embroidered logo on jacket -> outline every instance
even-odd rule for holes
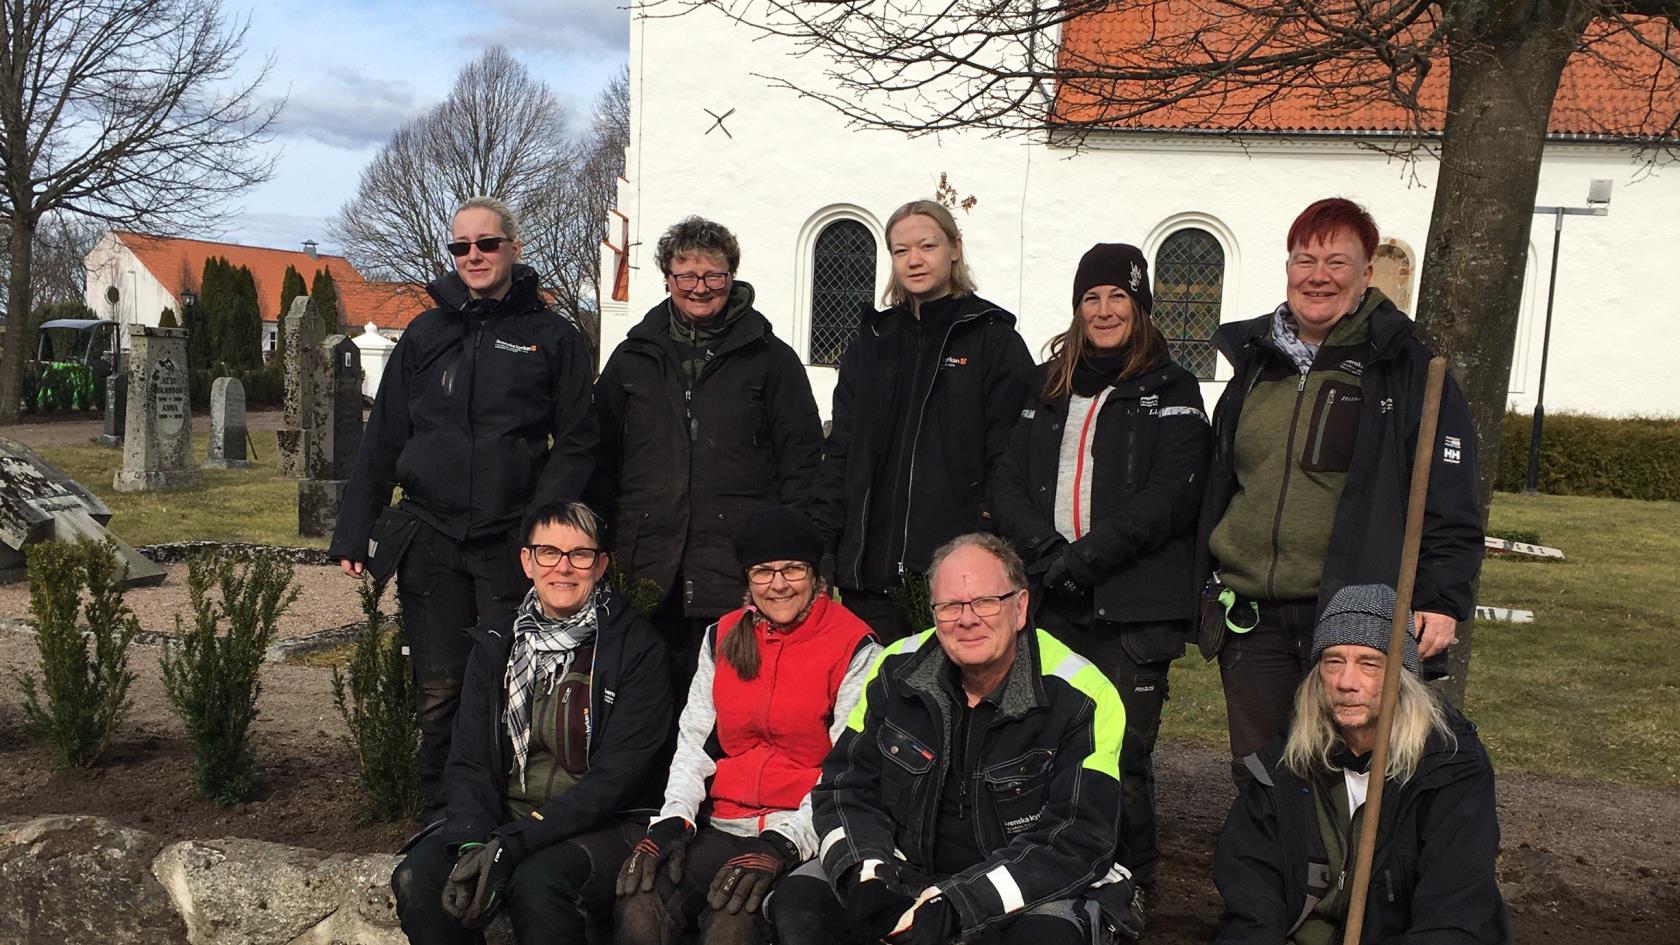
[[[1453,436],[1445,436],[1443,440],[1443,451],[1442,458],[1445,463],[1456,464],[1461,464],[1462,449],[1461,438]]]
[[[947,356],[943,359],[942,368],[948,368],[966,366],[969,362],[969,358],[965,356],[961,357],[953,356]]]
[[[498,350],[521,354],[535,354],[538,349],[536,344],[524,345],[515,343],[500,339],[496,339],[494,346],[496,350]]]
[[[1362,376],[1363,370],[1363,363],[1356,360],[1349,359],[1341,361],[1338,367],[1341,371],[1357,377]]]

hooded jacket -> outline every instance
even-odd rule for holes
[[[1300,404],[1296,409],[1316,411],[1310,422],[1315,433],[1297,442],[1287,475],[1311,474],[1316,468],[1346,476],[1335,510],[1318,588],[1318,610],[1344,585],[1397,582],[1413,455],[1431,353],[1415,335],[1415,324],[1373,288],[1364,303],[1370,307],[1368,344],[1358,348],[1320,349],[1320,360],[1336,356],[1335,370],[1360,378],[1357,387],[1339,385],[1333,404]],[[1412,606],[1415,610],[1444,613],[1460,620],[1469,618],[1483,551],[1482,519],[1477,507],[1476,436],[1466,402],[1450,374],[1446,377],[1427,494],[1423,531]],[[1205,576],[1220,565],[1209,550],[1210,538],[1240,487],[1236,479],[1235,444],[1245,399],[1257,383],[1301,375],[1270,339],[1271,314],[1224,325],[1214,334],[1214,344],[1236,370],[1214,410],[1214,455],[1198,532],[1198,574]],[[1276,527],[1283,527],[1287,515],[1286,494],[1277,500]]]
[[[1052,364],[1041,364],[1031,375],[1032,391],[998,470],[994,488],[996,525],[1030,563],[1069,540],[1070,567],[1093,589],[1088,605],[1094,617],[1109,622],[1188,620],[1195,615],[1197,586],[1193,567],[1194,529],[1212,442],[1197,378],[1175,363],[1165,359],[1149,370],[1112,386],[1095,420],[1092,441],[1090,530],[1082,537],[1059,534],[1054,523],[1058,489],[1071,484],[1059,482],[1060,448],[1068,415],[1069,397],[1046,400],[1041,395]]]
[[[474,644],[468,660],[444,779],[448,818],[441,830],[449,845],[484,841],[495,834],[520,856],[594,829],[622,811],[650,808],[656,804],[661,752],[670,729],[672,698],[667,650],[656,630],[617,592],[604,588],[600,602],[591,676],[587,767],[576,783],[526,816],[508,820],[506,806],[513,751],[504,717],[507,703],[505,677],[513,642],[513,617],[469,631]]]
[[[1506,911],[1494,874],[1499,841],[1493,770],[1473,724],[1448,707],[1452,742],[1434,733],[1413,777],[1403,784],[1390,780],[1385,784],[1361,941],[1375,945],[1422,945],[1426,942],[1501,945],[1510,941]],[[1320,830],[1312,786],[1281,764],[1282,742],[1245,761],[1255,776],[1243,786],[1217,841],[1212,871],[1225,905],[1215,942],[1219,945],[1278,945],[1285,942],[1335,884],[1351,880],[1351,863],[1344,876],[1330,876],[1330,860]],[[1357,847],[1356,836],[1344,847]]]
[[[925,573],[933,550],[958,534],[992,530],[992,474],[1005,451],[1027,389],[1024,378],[1033,365],[1026,345],[1015,328],[1015,316],[975,294],[924,303],[920,320],[903,305],[866,316],[860,334],[843,355],[834,394],[832,422],[814,492],[813,519],[836,561],[835,580],[840,587],[885,592],[908,572]]]
[[[438,306],[418,316],[402,334],[384,371],[344,495],[329,551],[331,557],[364,562],[373,521],[390,501],[394,485],[403,487],[404,508],[456,542],[513,530],[530,505],[578,498],[588,478],[598,432],[590,404],[591,358],[586,341],[572,322],[547,308],[540,297],[537,275],[528,265],[514,265],[512,285],[503,300],[475,300],[454,271],[427,286]]]
[[[730,324],[690,387],[670,335],[670,301],[656,304],[613,353],[594,388],[601,435],[588,499],[613,525],[615,557],[632,579],[650,579],[667,594],[680,573],[685,616],[712,619],[740,605],[745,583],[731,543],[749,516],[760,508],[778,504],[807,507],[821,452],[821,423],[807,374],[794,351],[773,334],[769,321],[752,306],[752,286],[736,281],[724,317]]]

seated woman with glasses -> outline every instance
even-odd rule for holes
[[[747,583],[746,605],[723,616],[706,634],[698,666],[679,724],[679,739],[661,810],[619,875],[616,935],[619,943],[681,942],[689,926],[698,925],[702,945],[748,945],[768,940],[760,903],[781,876],[818,853],[809,796],[825,757],[857,701],[880,649],[867,626],[830,597],[814,566],[823,548],[813,523],[790,507],[771,507],[754,513],[733,543]]]
[[[505,904],[518,942],[585,941],[585,913],[612,907],[616,872],[642,834],[646,820],[625,813],[651,806],[671,717],[668,667],[660,636],[620,594],[600,582],[607,567],[599,520],[585,505],[574,502],[542,506],[526,516],[520,560],[532,586],[512,617],[475,628],[446,775],[447,819],[420,838],[391,877],[402,928],[414,945],[477,942],[478,932]]]

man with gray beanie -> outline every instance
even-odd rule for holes
[[[1216,846],[1213,877],[1225,902],[1216,944],[1329,945],[1342,940],[1386,672],[1394,665],[1387,647],[1396,594],[1387,585],[1349,585],[1335,592],[1317,623],[1312,646],[1313,669],[1298,688],[1288,738],[1241,760],[1250,774],[1229,814]],[[1400,660],[1400,684],[1390,731],[1385,785],[1361,940],[1371,943],[1418,939],[1482,943],[1509,943],[1509,924],[1493,871],[1499,841],[1492,767],[1471,723],[1420,682],[1416,639],[1409,633]]]

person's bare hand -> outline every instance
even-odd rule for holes
[[[1419,657],[1426,659],[1445,650],[1449,644],[1456,642],[1456,620],[1448,614],[1420,611],[1415,611],[1414,615],[1419,631]]]
[[[358,578],[362,577],[364,572],[364,567],[363,563],[346,559],[340,559],[340,564],[343,571],[347,576]]]

